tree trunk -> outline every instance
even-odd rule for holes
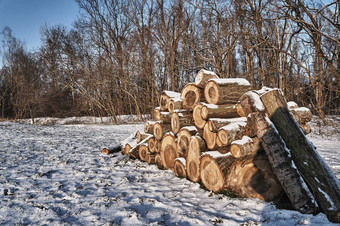
[[[164,124],[158,121],[158,122],[155,123],[153,129],[153,134],[155,138],[155,139],[160,140],[163,138],[164,134],[171,131],[171,125],[169,124]]]
[[[204,88],[204,87],[206,83],[209,79],[217,79],[219,78],[215,72],[210,71],[203,69],[199,71],[195,78],[195,83],[198,87],[203,88]]]
[[[206,120],[210,118],[234,118],[239,116],[235,108],[234,109],[234,104],[220,105],[208,104],[204,104],[202,107],[201,112],[201,116],[203,120]]]
[[[295,166],[290,155],[290,151],[286,147],[286,145],[277,132],[275,127],[268,118],[263,113],[257,112],[251,113],[251,118],[254,122],[255,128],[256,128],[257,136],[261,139],[262,145],[265,151],[272,166],[273,170],[281,184],[293,206],[297,210],[303,213],[314,213],[316,209],[313,197],[311,196],[310,192],[298,171]]]
[[[250,84],[247,80],[243,79],[210,79],[206,84],[204,90],[204,94],[206,99],[209,104],[215,104],[219,105],[226,104],[236,104],[241,96],[247,91],[250,89]]]
[[[204,107],[204,103],[199,103],[195,104],[195,105],[193,109],[193,120],[196,127],[200,129],[203,129],[206,123],[206,120],[202,118],[202,114],[201,112],[203,105]]]
[[[186,178],[186,162],[185,158],[179,157],[181,158],[176,158],[175,161],[174,171],[175,175],[182,178]]]
[[[312,192],[322,212],[326,214],[329,220],[333,222],[340,222],[340,186],[337,178],[317,152],[312,144],[300,129],[298,125],[288,110],[286,101],[279,90],[273,90],[261,96],[261,100],[266,108],[266,112],[275,125],[282,138],[286,143],[290,151],[295,164],[305,180]]]
[[[199,159],[201,155],[201,153],[206,151],[207,147],[205,141],[199,136],[192,136],[190,140],[189,150],[188,151],[186,159],[186,171],[187,177],[190,181],[194,182],[198,182],[200,179],[200,173],[199,166],[200,162]]]
[[[219,192],[224,189],[226,180],[226,176],[230,168],[234,162],[234,158],[230,153],[222,154],[217,151],[209,151],[201,155],[200,160],[200,177],[202,182],[206,189],[211,190],[209,191]]]
[[[183,108],[186,110],[192,111],[196,103],[200,102],[204,102],[205,100],[204,94],[204,90],[193,83],[188,83],[182,90],[181,94],[182,104]]]
[[[171,131],[175,134],[177,134],[181,128],[186,126],[190,126],[194,125],[193,118],[192,119],[192,114],[188,112],[183,112],[177,113],[179,112],[175,112],[171,114]]]
[[[165,169],[173,169],[174,167],[174,163],[175,159],[179,157],[177,150],[177,148],[176,139],[174,135],[170,133],[168,133],[163,137],[161,145],[161,153],[160,151],[162,161],[162,165],[163,165]]]
[[[177,150],[180,156],[182,157],[186,157],[189,148],[190,140],[191,136],[196,135],[198,131],[196,127],[192,126],[188,126],[186,127],[182,127],[179,132],[177,136]]]
[[[241,139],[244,134],[245,134],[247,122],[245,121],[235,121],[225,126],[221,127],[218,131],[217,135],[222,145],[222,146],[226,146],[230,145],[233,141]],[[246,118],[241,118],[244,119]]]

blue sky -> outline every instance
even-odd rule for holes
[[[74,21],[76,20],[78,12],[78,4],[73,0],[0,0],[0,32],[6,26],[10,27],[14,36],[24,42],[28,50],[34,50],[40,46],[40,27],[45,24],[51,26],[61,24],[71,27]]]

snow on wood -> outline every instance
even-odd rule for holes
[[[235,84],[239,85],[240,86],[250,86],[249,80],[248,82],[246,79],[240,78],[220,78],[218,79],[211,79],[208,81],[213,81],[217,83],[218,85]]]

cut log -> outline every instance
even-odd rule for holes
[[[199,136],[192,136],[190,139],[190,143],[188,153],[186,159],[186,174],[188,179],[193,182],[198,182],[200,179],[200,167],[199,169],[200,162],[199,158],[200,158],[202,152],[205,152],[207,149],[205,141]]]
[[[286,102],[282,94],[279,90],[275,89],[261,96],[261,100],[266,108],[266,112],[274,124],[287,146],[290,150],[292,158],[297,168],[302,175],[312,192],[322,212],[326,214],[329,220],[333,222],[340,222],[340,188],[339,181],[315,149],[314,145],[307,138],[299,127],[295,120],[289,112]]]
[[[198,131],[196,127],[192,126],[188,126],[186,127],[182,127],[179,132],[177,136],[177,150],[179,154],[179,156],[184,157],[186,157],[189,148],[190,140],[191,136],[196,135]]]
[[[135,145],[137,146],[134,146],[130,147],[132,146],[127,146],[128,148],[128,154],[132,157],[136,159],[137,159],[141,158],[139,156],[139,146],[140,144]]]
[[[149,150],[151,153],[155,153],[156,151],[156,146],[155,145],[156,141],[154,137],[150,137],[148,140],[148,146]]]
[[[161,111],[160,110],[159,115],[156,116],[157,119],[160,119],[158,120],[165,124],[170,124],[171,122],[171,113],[169,112],[165,112]]]
[[[121,144],[120,142],[122,153],[126,155],[129,154],[129,151],[132,147],[137,145],[137,135],[136,133],[132,133],[131,135],[122,141],[121,140]]]
[[[148,153],[147,155],[146,162],[149,164],[155,164],[156,162],[156,154],[154,153]]]
[[[312,119],[312,115],[311,110],[305,107],[297,107],[299,108],[294,108],[290,109],[290,111],[293,115],[296,121],[300,124],[305,124],[311,121]]]
[[[171,98],[170,100],[169,98],[168,105],[168,110],[171,114],[172,113],[176,110],[182,109],[182,100],[179,98]]]
[[[181,96],[182,102],[182,106],[184,109],[192,111],[196,103],[205,101],[204,94],[204,90],[193,83],[189,83],[182,89]]]
[[[235,108],[234,109],[235,104],[219,105],[210,104],[206,104],[202,106],[201,112],[201,116],[203,120],[206,120],[210,118],[234,118],[238,117],[238,114]]]
[[[226,189],[231,190],[235,192],[240,196],[246,198],[257,198],[269,202],[274,200],[278,198],[282,193],[283,189],[277,178],[273,172],[270,164],[264,152],[262,152],[255,156],[251,161],[243,162],[235,162],[226,175]]]
[[[138,130],[136,134],[137,136],[137,143],[139,143],[146,138],[152,136],[152,134],[150,134],[142,133]]]
[[[246,79],[238,78],[228,78],[224,79],[210,79],[206,84],[204,88],[204,92],[205,98],[209,104],[215,104],[219,105],[226,104],[236,104],[241,96],[250,89],[250,84]]]
[[[214,150],[218,148],[218,145],[216,141],[217,135],[217,133],[211,131],[208,124],[206,124],[203,129],[203,139],[206,141],[207,147],[209,150]]]
[[[230,168],[234,162],[234,157],[230,154],[232,153],[222,154],[217,151],[211,151],[203,153],[200,159],[200,177],[203,184],[206,189],[211,191],[218,192],[224,189],[226,180],[226,176]]]
[[[165,133],[170,132],[171,130],[171,126],[170,124],[166,124],[162,123],[159,121],[155,123],[153,129],[153,134],[155,138],[155,139],[160,140],[161,140]]]
[[[202,108],[204,105],[204,103],[200,102],[198,103],[196,103],[193,109],[193,120],[196,127],[200,129],[203,129],[206,123],[206,120],[202,118],[202,116],[201,112]]]
[[[121,151],[121,145],[113,145],[115,146],[105,147],[101,150],[102,153],[107,154],[117,153],[117,152]]]
[[[186,162],[185,158],[179,157],[181,158],[176,158],[175,161],[174,171],[175,175],[182,178],[186,178]]]
[[[160,153],[161,147],[161,140],[155,140],[155,151],[156,153]]]
[[[242,117],[247,117],[250,113],[255,112],[265,112],[265,109],[263,105],[258,92],[254,90],[247,92],[240,97],[240,99],[236,105],[236,107],[235,107],[238,114]]]
[[[193,121],[192,114],[189,113],[191,112],[173,112],[171,115],[171,131],[175,134],[177,134],[181,128],[187,126],[191,126],[194,124]]]
[[[139,146],[138,153],[139,151],[139,156],[140,160],[145,161],[146,163],[149,151],[148,145],[146,141],[145,143],[140,144]]]
[[[163,163],[160,153],[156,153],[155,156],[155,163],[160,169],[164,169]]]
[[[153,109],[152,115],[152,119],[155,121],[160,121],[161,120],[160,117],[160,111],[161,113],[160,107],[157,107]]]
[[[160,98],[160,110],[163,111],[167,111],[168,109],[168,102],[170,99],[171,98],[180,98],[180,93],[171,91],[163,91]]]
[[[250,158],[254,158],[262,149],[259,138],[255,137],[256,138],[251,138],[247,136],[243,136],[241,140],[236,140],[231,143],[230,151],[234,158],[241,159],[245,158],[249,159]]]
[[[290,102],[287,102],[288,109],[291,109],[289,110],[296,108],[298,108],[299,107],[297,103],[293,101],[288,101]]]
[[[209,79],[219,79],[218,75],[215,72],[202,69],[197,74],[195,78],[195,84],[199,87],[203,89],[206,83]]]
[[[225,126],[221,127],[218,131],[217,135],[221,143],[221,146],[226,146],[230,145],[233,141],[241,139],[243,135],[244,135],[246,131],[246,127],[247,123],[246,121],[240,121],[242,120],[238,121],[235,121]],[[243,119],[247,119],[245,118],[240,118]]]
[[[173,169],[174,167],[174,160],[179,157],[177,150],[177,146],[176,139],[173,133],[169,133],[165,134],[162,140],[161,147],[161,153],[160,151],[162,161],[162,165],[163,165],[165,169]]]
[[[210,118],[207,122],[209,128],[212,132],[216,132],[217,133],[219,129],[223,127],[232,123],[244,123],[248,120],[247,119],[246,117],[239,117],[237,118],[232,118],[228,119],[222,118]]]
[[[254,120],[254,124],[256,128],[257,136],[261,139],[262,145],[265,151],[272,166],[274,172],[281,184],[293,206],[297,210],[303,213],[314,213],[316,210],[315,206],[316,204],[307,186],[296,168],[289,151],[277,131],[275,127],[264,113],[255,112],[252,113],[250,118]]]
[[[154,126],[157,122],[160,122],[158,121],[146,121],[144,125],[144,132],[148,134],[153,134]]]

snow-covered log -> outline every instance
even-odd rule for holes
[[[202,119],[206,120],[210,118],[233,118],[238,117],[238,114],[234,106],[236,105],[232,104],[220,105],[210,104],[204,104],[202,107],[201,111],[201,115]]]
[[[244,123],[248,120],[247,119],[246,117],[240,117],[236,118],[210,118],[207,122],[209,128],[212,132],[216,132],[217,133],[219,129],[227,125],[234,123]]]
[[[168,125],[171,121],[171,113],[166,111],[155,111],[154,114],[155,114],[154,116],[156,121],[161,121],[163,123],[168,123]]]
[[[204,86],[209,79],[217,79],[219,78],[217,74],[215,72],[202,69],[197,74],[195,78],[195,83],[198,87],[203,88],[204,88]]]
[[[146,121],[144,124],[144,132],[148,134],[153,134],[154,126],[157,122],[161,122],[159,121]]]
[[[181,101],[180,97],[176,98],[170,98],[168,102],[168,110],[171,114],[172,113],[176,110],[182,109],[182,99]]]
[[[182,90],[181,94],[182,104],[182,105],[185,110],[189,110],[192,111],[196,103],[200,102],[204,102],[205,100],[204,94],[204,90],[193,83],[188,83]]]
[[[185,158],[181,157],[177,158],[176,157],[175,162],[174,171],[175,175],[182,178],[186,178],[186,162]]]
[[[247,122],[246,123],[246,118],[242,117],[238,119],[242,119],[243,120],[236,121],[236,120],[220,128],[219,129],[217,133],[218,138],[223,146],[225,146],[229,145],[235,140],[241,139],[244,134],[245,134]]]
[[[159,121],[155,123],[153,127],[153,134],[155,138],[155,139],[160,140],[161,140],[165,133],[170,132],[171,130],[171,124],[163,123]]]
[[[231,144],[230,151],[234,158],[240,159],[247,158],[247,159],[255,157],[262,148],[259,138],[256,137],[252,138],[251,138],[247,136],[243,136],[242,139],[233,141]]]
[[[196,127],[192,126],[185,126],[187,127],[182,127],[177,135],[177,150],[180,156],[182,157],[186,157],[189,148],[190,140],[191,136],[196,135],[198,131]]]
[[[149,143],[145,142],[139,145],[139,147],[138,152],[140,160],[145,161],[147,161],[148,154],[149,152],[148,144]]]
[[[163,91],[160,98],[160,110],[163,111],[167,111],[168,109],[168,102],[170,99],[171,98],[180,98],[180,93],[172,91]]]
[[[187,126],[191,126],[194,124],[193,121],[192,115],[191,113],[186,111],[178,112],[177,113],[176,111],[171,114],[171,131],[175,134],[177,134],[180,130],[183,127]]]
[[[121,145],[117,144],[117,145],[106,147],[104,147],[101,151],[102,153],[107,154],[117,153],[117,152],[121,151]]]

